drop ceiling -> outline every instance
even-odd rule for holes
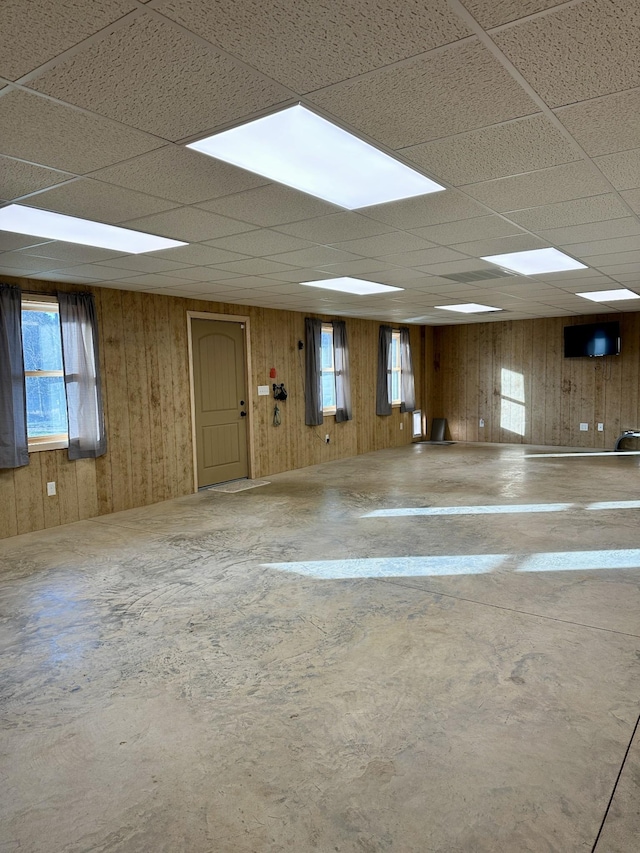
[[[380,0],[103,0],[10,0],[0,5],[0,199],[184,240],[188,246],[136,256],[0,232],[0,275],[85,284],[228,303],[433,325],[638,310],[635,301],[598,305],[575,294],[623,287],[640,292],[640,8],[636,0],[406,0],[395,4]],[[444,192],[350,212],[185,148],[188,142],[293,103],[302,103],[405,161],[447,188]],[[482,257],[553,246],[586,264],[588,269],[533,277],[464,275],[493,269]],[[404,288],[384,295],[356,296],[303,287],[300,283],[345,275]],[[504,310],[488,315],[455,315],[433,307],[472,301]]]

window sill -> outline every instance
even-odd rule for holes
[[[28,448],[28,453],[62,449],[68,449],[68,440],[52,440],[50,441],[43,441],[35,443],[29,443]]]

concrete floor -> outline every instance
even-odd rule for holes
[[[638,499],[640,455],[541,458],[542,447],[458,444],[450,446],[415,445],[274,476],[269,485],[234,494],[206,491],[186,498],[0,542],[2,763],[0,851],[27,853],[277,853],[383,853],[552,853],[637,853],[640,849],[640,736],[637,731],[640,691],[640,506],[592,505]],[[403,507],[431,514],[366,516]]]

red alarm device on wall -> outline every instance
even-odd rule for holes
[[[272,367],[270,370],[270,371],[269,375],[271,379],[275,379],[277,375],[276,368]]]

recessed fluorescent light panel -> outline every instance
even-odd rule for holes
[[[52,212],[12,204],[0,209],[0,230],[37,237],[114,250],[129,254],[138,254],[187,245],[183,242],[123,228]]]
[[[439,191],[445,188],[406,165],[300,105],[296,105],[192,143],[187,147],[294,188],[347,209],[355,209]]]
[[[307,282],[300,282],[304,286],[312,287],[358,295],[369,295],[392,291],[399,291],[404,289],[401,288],[349,277],[338,277],[332,279]]]
[[[525,275],[532,275],[580,269],[587,269],[585,265],[554,248],[546,248],[534,250],[488,256],[483,257],[482,259],[503,268]]]
[[[436,308],[442,310],[453,311],[461,313],[475,313],[494,312],[503,310],[504,309],[473,303],[465,303],[467,304],[462,304],[442,306],[433,306]]]
[[[634,292],[624,288],[620,288],[609,290],[576,293],[576,295],[596,302],[609,302],[633,299],[638,299],[640,296]]]

